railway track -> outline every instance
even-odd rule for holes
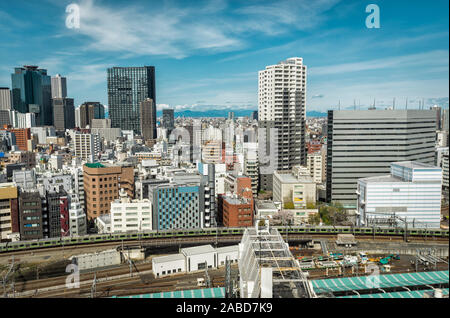
[[[5,256],[35,255],[46,254],[49,252],[63,252],[71,253],[76,249],[78,254],[81,249],[100,248],[112,247],[117,248],[123,245],[125,247],[142,245],[146,247],[158,247],[173,246],[200,243],[216,243],[216,237],[207,237],[202,236],[198,237],[194,237],[167,239],[142,239],[139,243],[135,240],[107,242],[108,243],[91,243],[84,245],[72,245],[61,247],[54,247],[35,249],[23,251],[5,252],[1,253],[0,257]],[[299,234],[282,234],[283,238],[290,240],[298,240],[321,239],[336,240],[338,235],[332,234],[311,234],[307,235]],[[407,238],[409,242],[426,243],[448,243],[450,239],[442,237],[416,237],[412,236]],[[379,241],[400,242],[404,241],[403,236],[375,235],[375,241]],[[243,236],[239,235],[231,235],[223,237],[217,237],[217,243],[228,243],[239,242]],[[374,241],[374,235],[356,235],[354,239],[361,241]]]

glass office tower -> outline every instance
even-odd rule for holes
[[[155,81],[155,70],[154,66],[146,66],[142,67],[115,67],[107,69],[109,116],[111,120],[111,126],[114,128],[120,128],[123,130],[133,130],[136,134],[141,134],[140,119],[140,103],[148,98],[152,99],[156,106]],[[156,110],[152,117],[156,119]]]
[[[36,113],[36,124],[41,126],[48,125],[53,125],[53,116],[51,96],[51,77],[47,75],[47,70],[38,68],[38,66],[26,66],[19,68],[15,68],[15,72],[11,75],[12,81],[12,89],[13,109],[22,113]]]

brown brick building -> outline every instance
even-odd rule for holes
[[[20,150],[24,151],[28,151],[28,141],[31,140],[31,132],[30,128],[12,128],[9,126],[5,126],[2,130],[8,131],[14,134],[15,136],[16,144]]]
[[[129,197],[134,198],[134,169],[132,166],[110,165],[98,163],[88,163],[83,166],[84,176],[84,184],[85,198],[86,214],[89,220],[91,220],[101,215],[108,214],[110,213],[110,203],[119,197],[119,189],[122,188],[126,191]]]
[[[253,226],[253,199],[249,199],[241,197],[233,196],[219,195],[218,200],[218,209],[219,223],[221,223],[226,227],[249,227]]]

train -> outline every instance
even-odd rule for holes
[[[98,243],[116,242],[162,238],[172,239],[188,237],[205,237],[243,235],[245,228],[225,228],[220,228],[188,229],[151,231],[139,232],[130,232],[99,234],[95,234],[73,237],[50,238],[37,240],[23,241],[0,243],[0,253],[47,248],[93,244]],[[325,235],[348,234],[361,235],[404,236],[404,229],[400,228],[385,228],[361,227],[339,226],[293,226],[289,227],[281,226],[275,226],[282,235],[312,235],[316,234]],[[449,238],[449,230],[439,229],[427,229],[413,228],[407,230],[407,236],[412,237],[424,237]]]

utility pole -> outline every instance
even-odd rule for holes
[[[96,274],[95,272],[93,283],[91,287],[91,298],[95,298],[96,288],[96,284],[97,280],[96,278]]]

